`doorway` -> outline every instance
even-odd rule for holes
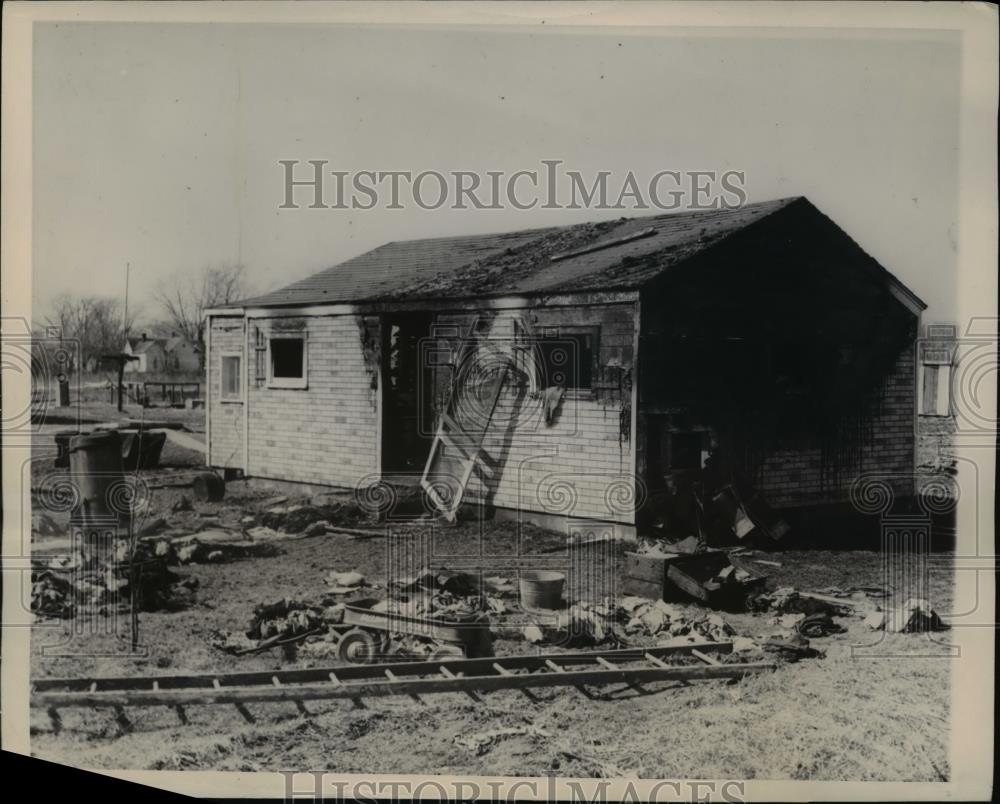
[[[381,365],[383,396],[382,403],[382,459],[383,473],[415,473],[423,470],[432,443],[433,413],[432,371],[425,358],[432,320],[430,312],[385,315],[382,320],[382,358]]]

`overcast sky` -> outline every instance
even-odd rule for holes
[[[336,26],[123,24],[36,24],[34,46],[34,303],[41,314],[55,292],[122,294],[126,262],[132,265],[131,300],[155,318],[150,292],[162,277],[241,260],[259,291],[277,287],[391,240],[533,227],[621,216],[622,212],[575,210],[502,211],[278,209],[283,199],[281,159],[324,159],[340,170],[500,170],[537,169],[540,159],[561,158],[566,168],[650,176],[660,170],[745,170],[749,201],[804,194],[929,304],[926,321],[955,317],[959,54],[958,37],[884,32],[720,36],[718,31],[616,31],[357,28]]]

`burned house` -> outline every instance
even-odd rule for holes
[[[449,514],[462,502],[481,502],[488,511],[551,525],[580,520],[614,524],[620,535],[632,534],[665,489],[703,480],[708,471],[723,485],[732,478],[782,512],[846,503],[858,473],[880,473],[900,495],[912,494],[916,384],[914,344],[923,303],[805,198],[791,198],[726,209],[680,213],[498,234],[392,242],[274,292],[211,312],[206,323],[208,464],[254,477],[372,491],[383,483],[423,482],[431,502]]]

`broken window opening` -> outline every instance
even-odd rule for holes
[[[237,355],[222,355],[220,369],[221,383],[221,400],[226,401],[241,401],[242,397],[241,388],[241,357]]]
[[[269,343],[270,358],[269,363],[269,387],[286,388],[305,388],[307,384],[306,345],[304,337],[282,337],[271,337]]]
[[[588,332],[568,333],[560,332],[555,334],[539,336],[536,343],[539,361],[542,372],[541,383],[543,387],[560,386],[570,390],[592,390],[597,339],[596,330]]]

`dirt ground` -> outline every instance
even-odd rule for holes
[[[86,767],[244,771],[291,769],[332,771],[589,777],[621,773],[642,777],[834,780],[947,780],[950,682],[943,635],[872,633],[858,617],[844,617],[847,633],[811,640],[825,654],[736,682],[663,683],[594,689],[590,699],[573,688],[538,689],[534,701],[518,691],[493,691],[477,702],[459,693],[371,700],[363,709],[345,701],[307,702],[308,717],[289,704],[249,705],[258,722],[249,725],[231,706],[189,707],[186,727],[165,707],[129,711],[134,730],[122,733],[110,712],[63,710],[63,730],[56,735],[44,711],[32,710],[32,753],[44,759]],[[141,656],[95,656],[121,647],[121,637],[102,633],[74,637],[69,648],[77,656],[56,655],[71,633],[72,621],[37,621],[32,642],[32,678],[222,672],[327,666],[331,661],[287,660],[278,649],[250,656],[231,656],[209,645],[215,630],[244,630],[257,603],[321,594],[330,570],[359,570],[384,594],[388,566],[385,539],[356,540],[341,533],[281,542],[278,556],[175,568],[179,575],[198,579],[195,604],[181,611],[140,614]],[[734,555],[735,564],[768,577],[768,587],[793,586],[802,590],[883,584],[881,556],[872,552],[785,551]],[[202,526],[237,526],[241,517],[259,508],[276,493],[241,482],[229,484],[222,504],[193,502],[193,510],[174,515],[169,511],[186,490],[154,488],[148,520],[165,513],[190,531]],[[435,531],[435,564],[448,565],[448,556],[470,555],[486,544],[493,555],[513,552],[517,530],[511,523],[489,522]],[[487,730],[530,725],[547,735],[518,735],[499,741],[479,756],[454,740]],[[724,614],[739,635],[762,636],[781,630],[767,614]],[[951,565],[945,556],[931,578],[932,606],[944,614],[952,603]],[[162,456],[167,468],[150,476],[150,481],[199,465],[199,454],[171,446]],[[527,527],[522,534],[521,553],[543,552],[560,543],[557,535]],[[546,650],[521,640],[499,638],[493,646],[498,655]],[[52,449],[39,443],[37,477],[50,473]]]

